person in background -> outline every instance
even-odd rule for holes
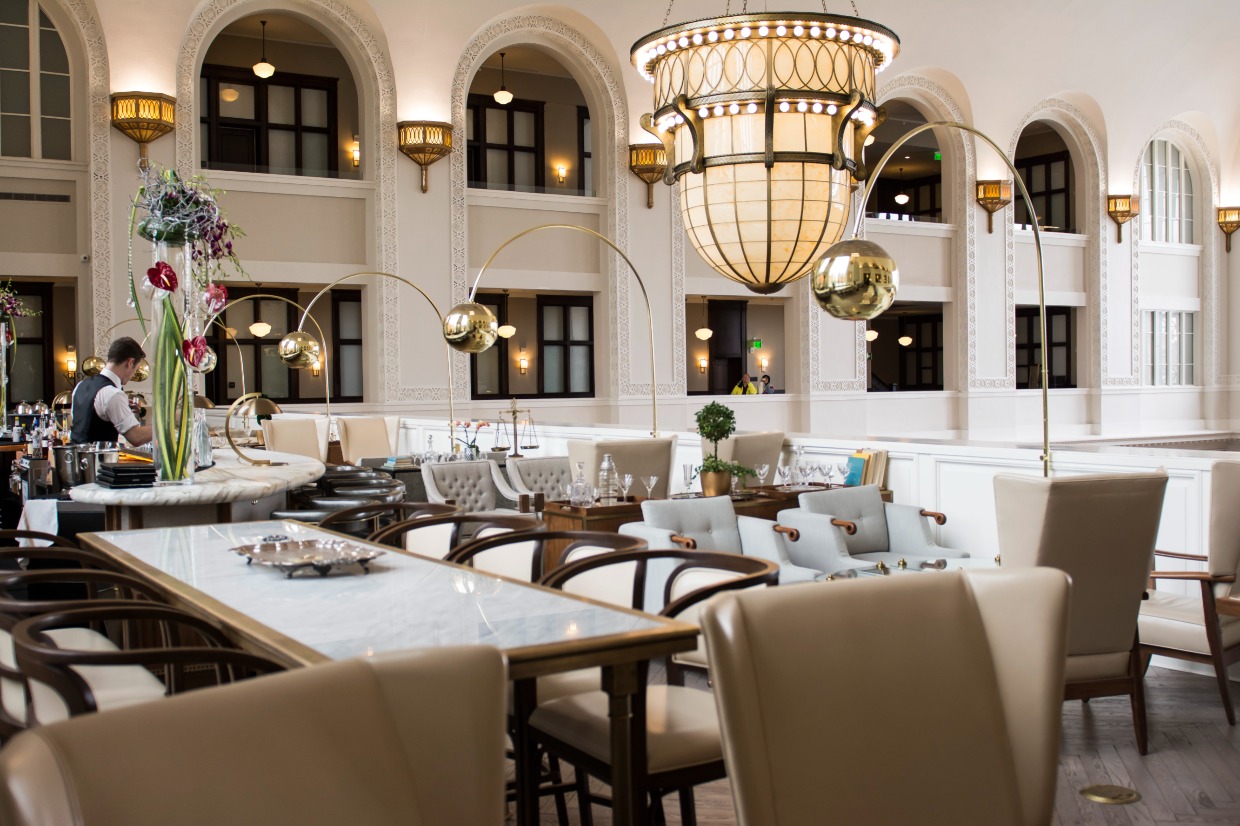
[[[756,385],[751,382],[748,373],[744,373],[739,382],[735,385],[731,391],[730,395],[749,395],[758,394],[758,389]]]
[[[775,390],[771,384],[771,380],[769,374],[763,374],[761,377],[761,394],[774,394]]]
[[[72,395],[72,419],[71,442],[75,444],[94,442],[116,442],[121,434],[134,446],[145,444],[152,439],[152,426],[140,424],[122,388],[132,377],[145,354],[139,343],[130,337],[121,337],[111,343],[107,353],[107,364],[101,372],[78,383]]]

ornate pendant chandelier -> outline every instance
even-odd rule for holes
[[[866,138],[885,118],[885,112],[875,105],[876,75],[898,54],[899,40],[888,28],[860,18],[818,13],[767,12],[718,17],[663,28],[639,40],[630,51],[633,64],[655,87],[654,112],[643,116],[641,125],[663,141],[669,160],[665,183],[681,182],[681,213],[688,234],[699,254],[718,273],[764,295],[806,275],[821,251],[839,239],[848,219],[851,188],[869,175],[862,156]]]

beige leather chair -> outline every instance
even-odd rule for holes
[[[552,456],[548,457],[535,457],[507,458],[506,469],[512,488],[516,494],[533,496],[540,493],[549,501],[564,498],[565,486],[573,481],[572,464],[567,456]]]
[[[496,461],[488,459],[483,460],[425,463],[420,467],[428,502],[439,504],[451,502],[468,512],[516,513],[515,508],[501,506],[504,500],[517,495],[504,479]]]
[[[1093,475],[1055,478],[999,475],[994,480],[1000,550],[1003,568],[1055,567],[1067,573],[1073,581],[1064,694],[1064,700],[1123,695],[1130,697],[1138,750],[1146,754],[1147,740],[1143,685],[1136,622],[1151,570],[1167,478],[1165,471],[1150,473]]]
[[[677,441],[676,435],[669,437],[597,441],[583,440],[567,440],[571,472],[575,475],[577,462],[584,462],[585,479],[592,485],[597,484],[598,468],[605,454],[611,454],[618,473],[622,475],[628,473],[634,476],[634,487],[629,493],[645,497],[646,490],[639,480],[641,476],[658,475],[658,481],[653,490],[653,498],[667,498]]]
[[[396,455],[399,424],[399,416],[387,416],[385,417],[337,417],[336,422],[340,441],[342,456],[345,463],[357,465],[362,459],[388,457]]]
[[[1043,825],[1051,822],[1055,796],[1069,583],[1063,572],[1044,569],[1021,571],[972,571],[844,580],[829,584],[721,595],[704,609],[702,620],[723,734],[725,760],[740,826],[787,826],[826,823],[896,826],[931,823],[958,826]]]
[[[268,450],[304,456],[326,463],[328,444],[329,420],[325,417],[289,417],[266,420],[262,423],[265,443]]]
[[[244,823],[357,824],[498,824],[504,819],[504,662],[496,648],[473,646],[425,650],[331,663],[40,728],[18,736],[0,752],[0,822],[14,826],[62,824],[147,826]]]
[[[765,431],[755,433],[737,434],[718,443],[718,455],[720,460],[735,462],[750,468],[763,464],[769,465],[767,479],[768,483],[779,465],[786,433],[780,431]],[[710,444],[704,441],[702,447],[704,456],[710,449]],[[757,480],[752,480],[752,484],[758,484]]]
[[[1240,462],[1216,462],[1211,468],[1210,524],[1207,556],[1157,551],[1155,556],[1204,563],[1205,571],[1157,570],[1152,573],[1153,580],[1186,580],[1200,582],[1200,598],[1151,589],[1140,607],[1139,628],[1144,669],[1150,656],[1156,654],[1213,666],[1229,724],[1235,725],[1235,715],[1229,688],[1228,666],[1240,660],[1240,588],[1236,583],[1240,570],[1240,512],[1235,497],[1240,488]]]

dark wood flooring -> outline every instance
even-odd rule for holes
[[[1087,704],[1075,701],[1064,704],[1063,733],[1054,825],[1059,826],[1103,826],[1179,824],[1240,824],[1240,727],[1227,726],[1214,678],[1151,667],[1146,682],[1150,735],[1150,753],[1142,758],[1136,750],[1127,698],[1096,699]],[[697,819],[700,824],[736,824],[727,780],[697,787]],[[1078,789],[1092,784],[1114,784],[1135,788],[1144,797],[1139,803],[1121,806],[1093,803],[1080,796]],[[543,807],[542,826],[555,826],[557,822],[552,801],[546,798]],[[611,825],[610,811],[596,805],[593,821],[601,826]],[[666,802],[668,824],[681,823],[674,796]],[[569,823],[578,824],[575,798],[569,798]],[[1233,685],[1233,700],[1240,703],[1240,689]]]

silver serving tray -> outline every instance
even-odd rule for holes
[[[247,558],[247,564],[255,563],[276,568],[290,578],[299,570],[309,568],[325,577],[332,569],[355,564],[360,566],[365,574],[369,572],[369,562],[385,553],[382,549],[355,544],[345,540],[325,539],[267,541],[234,547],[232,551]]]

